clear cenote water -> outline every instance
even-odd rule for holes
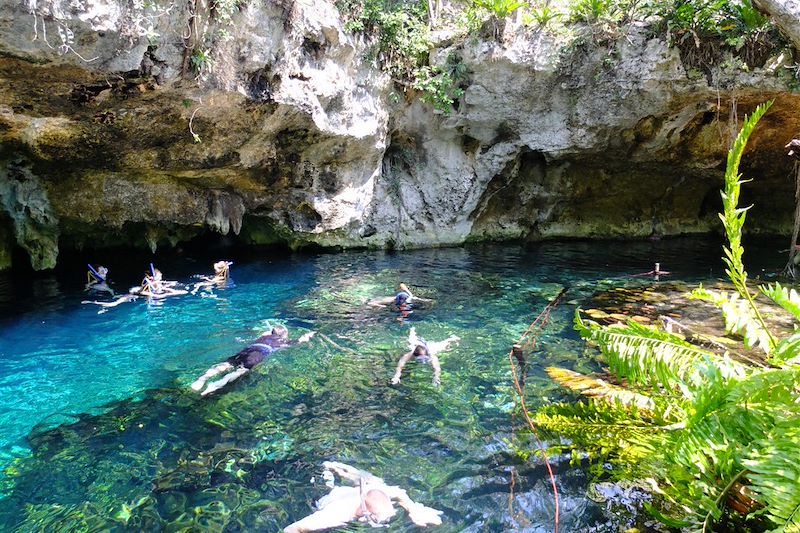
[[[561,287],[571,287],[566,303],[558,307],[531,361],[526,388],[530,408],[567,397],[548,380],[543,368],[554,364],[587,371],[597,368],[571,326],[575,307],[598,290],[633,280],[611,278],[647,271],[658,261],[678,280],[695,281],[722,276],[718,243],[707,240],[669,240],[639,243],[551,243],[534,246],[500,245],[396,253],[364,252],[315,255],[238,256],[233,251],[232,284],[208,297],[181,295],[156,306],[140,300],[98,314],[98,306],[81,305],[83,272],[79,264],[55,274],[20,280],[0,278],[0,531],[276,531],[313,511],[313,502],[327,492],[319,480],[321,461],[339,460],[369,471],[407,489],[413,499],[446,512],[438,531],[553,531],[554,504],[547,475],[539,459],[525,460],[515,451],[531,449],[516,411],[507,356],[510,346]],[[310,343],[284,349],[221,394],[200,398],[187,387],[200,372],[240,350],[270,324],[288,325],[292,339],[311,329],[320,334]],[[562,531],[617,531],[637,518],[586,498],[587,474],[566,459],[554,458],[561,495]],[[430,341],[458,334],[462,342],[442,355],[442,388],[432,387],[430,367],[409,363],[400,386],[388,385],[397,359],[405,350],[410,325]],[[402,320],[390,308],[376,309],[362,305],[369,298],[392,295],[398,282],[405,281],[431,301]],[[218,257],[161,259],[157,263],[167,278],[189,283],[192,274],[207,273]],[[138,283],[147,261],[109,257],[106,262],[118,291]],[[747,249],[750,272],[779,267],[783,258],[772,245]],[[402,517],[394,519],[389,531],[412,531],[413,525]]]

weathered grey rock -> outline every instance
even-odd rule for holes
[[[727,123],[733,94],[742,113],[768,98],[780,96],[771,114],[775,117],[794,114],[799,101],[785,92],[784,82],[766,71],[720,73],[711,86],[704,77],[689,77],[677,50],[668,47],[664,40],[648,37],[648,29],[634,29],[610,48],[590,45],[564,53],[564,39],[544,34],[510,36],[505,45],[486,40],[441,50],[438,60],[457,52],[472,74],[459,110],[451,117],[433,114],[412,103],[396,121],[395,139],[403,139],[404,147],[394,142],[387,153],[389,187],[398,199],[375,214],[385,224],[401,218],[410,221],[395,232],[396,238],[417,245],[427,241],[451,243],[477,238],[501,239],[532,237],[643,237],[709,231],[719,224],[713,217],[730,135]],[[791,184],[782,177],[791,164],[781,153],[783,131],[771,130],[767,119],[752,141],[773,157],[775,168],[761,167],[758,186],[788,191]],[[775,212],[773,199],[760,206],[760,229],[777,230],[791,211],[790,202],[783,203],[784,213]],[[399,151],[413,156],[409,165],[391,156]],[[784,121],[782,117],[771,123],[773,128]]]
[[[14,241],[13,230],[9,221],[3,217],[0,217],[0,271],[10,269],[12,266],[13,245]]]
[[[800,47],[800,1],[796,0],[754,0],[753,3],[756,7],[770,15],[778,26],[789,38],[793,43],[795,47]]]
[[[0,204],[12,222],[17,243],[27,251],[34,269],[54,268],[58,254],[58,242],[59,230],[58,221],[54,214],[46,191],[40,179],[31,173],[23,160],[11,160],[0,163]],[[0,232],[0,238],[4,237]]]
[[[748,219],[753,231],[781,231],[791,224],[793,184],[786,178],[791,165],[781,148],[794,133],[800,101],[771,68],[696,70],[648,28],[630,27],[624,36],[599,43],[591,38],[558,37],[506,23],[501,41],[464,39],[453,33],[438,35],[432,63],[445,66],[448,55],[458,56],[470,73],[455,113],[446,117],[415,98],[390,98],[393,87],[385,74],[363,59],[370,44],[345,32],[332,2],[251,2],[224,14],[190,10],[187,4],[83,0],[38,0],[34,4],[2,3],[0,16],[0,160],[25,159],[27,175],[50,203],[31,231],[18,232],[14,204],[6,204],[18,244],[30,250],[36,268],[52,266],[58,246],[171,246],[209,231],[231,235],[247,243],[317,244],[340,247],[407,247],[455,244],[478,239],[656,236],[708,231],[717,226],[718,192],[731,130],[727,124],[735,101],[739,117],[770,97],[777,101],[752,138],[742,169],[758,179],[746,187],[747,200],[756,204]]]

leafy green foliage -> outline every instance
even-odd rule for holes
[[[776,282],[774,286],[770,285],[760,287],[760,290],[768,297],[793,315],[796,320],[800,321],[800,296],[794,288],[790,289],[782,286]]]
[[[618,13],[618,4],[613,0],[579,0],[571,4],[570,19],[573,22],[581,22],[594,23],[606,19],[611,19],[614,15]]]
[[[576,314],[576,328],[583,337],[598,345],[610,370],[632,395],[624,395],[616,384],[563,370],[547,370],[561,384],[591,399],[585,402],[560,404],[542,409],[534,418],[544,428],[571,438],[572,446],[587,451],[591,457],[616,464],[615,474],[621,478],[646,479],[660,497],[660,504],[652,509],[654,515],[668,525],[706,531],[725,514],[734,515],[738,510],[749,517],[763,516],[781,531],[800,531],[800,400],[800,331],[780,340],[763,319],[747,283],[741,235],[747,209],[737,207],[742,180],[737,170],[747,139],[769,104],[759,107],[746,121],[729,154],[723,197],[724,212],[721,216],[728,239],[724,258],[735,292],[730,294],[698,288],[692,296],[717,304],[723,311],[728,331],[742,335],[745,347],[759,346],[772,355],[773,366],[747,365],[710,352],[668,332],[631,321],[626,325],[603,327]],[[800,320],[800,295],[777,284],[761,288],[761,292]],[[647,409],[637,409],[642,397],[650,400]]]
[[[534,23],[540,27],[545,27],[552,21],[558,20],[564,16],[556,9],[547,5],[536,7],[529,10],[523,16],[523,21],[526,25],[530,25]]]
[[[670,333],[630,321],[625,327],[602,327],[592,321],[584,321],[576,312],[575,323],[576,330],[585,338],[598,344],[612,372],[634,384],[643,385],[653,388],[663,387],[665,391],[674,391],[687,382],[696,382],[702,379],[703,369],[707,362],[714,360],[721,372],[729,376],[743,375],[744,369],[742,365],[731,360],[717,357],[713,353],[693,345]]]
[[[611,384],[601,379],[586,376],[571,370],[554,367],[550,367],[545,369],[550,377],[564,387],[591,398],[600,398],[629,407],[635,407],[642,410],[653,410],[655,406],[653,400],[647,396],[633,392],[628,389]]]
[[[426,102],[432,104],[434,108],[446,114],[451,114],[453,107],[453,102],[463,95],[463,90],[457,86],[450,73],[438,67],[423,66],[416,70],[414,74],[415,81],[413,85],[415,89],[422,91],[421,99]]]
[[[750,68],[763,65],[774,51],[785,46],[787,42],[769,19],[755,8],[751,0],[682,0],[662,1],[656,0],[645,4],[643,14],[660,17],[663,22],[659,25],[665,32],[670,41],[680,49],[684,63],[688,66],[708,72],[727,63],[736,65],[740,68]],[[730,54],[735,58],[734,62],[726,61],[726,54]]]
[[[746,286],[747,276],[742,259],[744,250],[741,244],[741,236],[747,212],[751,207],[738,208],[739,194],[743,182],[739,173],[739,166],[743,152],[750,135],[758,122],[773,103],[770,101],[757,107],[752,116],[747,119],[728,154],[724,189],[721,193],[723,204],[723,212],[720,216],[724,226],[729,245],[723,248],[725,256],[723,259],[727,266],[726,273],[741,296],[749,301],[753,300]]]
[[[432,104],[437,109],[449,114],[453,107],[453,101],[459,98],[464,92],[456,86],[462,81],[452,75],[449,68],[445,69],[428,65],[429,53],[432,47],[429,36],[427,2],[400,0],[342,0],[336,4],[341,13],[347,17],[345,28],[349,31],[362,33],[375,39],[375,46],[370,55],[400,85],[422,91],[422,100]]]
[[[729,294],[718,291],[709,291],[701,286],[690,293],[692,297],[713,303],[722,311],[728,333],[742,335],[746,349],[759,347],[767,353],[771,353],[773,346],[773,338],[762,322],[758,320],[749,301],[739,297],[738,293]]]
[[[475,8],[485,10],[491,15],[501,20],[509,16],[517,10],[528,5],[527,3],[516,0],[473,0],[472,5]]]
[[[757,499],[766,506],[766,516],[786,533],[800,533],[800,464],[797,459],[798,452],[797,445],[800,440],[800,429],[794,424],[789,425],[783,424],[774,429],[766,438],[755,443],[749,456],[742,462],[749,471],[748,477],[752,480]]]
[[[193,51],[190,57],[190,61],[192,69],[196,76],[202,77],[213,64],[213,58],[210,50],[206,48],[198,48]]]
[[[652,12],[664,17],[669,33],[680,39],[690,39],[700,40],[714,38],[725,40],[732,44],[742,37],[751,36],[769,29],[769,18],[761,14],[752,4],[751,0],[675,0],[671,2],[652,2],[649,7]]]

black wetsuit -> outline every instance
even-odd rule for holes
[[[225,360],[230,364],[237,367],[243,367],[249,370],[262,362],[270,355],[274,352],[280,349],[292,345],[291,341],[276,335],[269,334],[261,337],[252,344],[245,348],[235,355]]]

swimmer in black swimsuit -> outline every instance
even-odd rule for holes
[[[415,328],[411,327],[409,337],[409,347],[410,351],[403,355],[398,362],[396,370],[391,382],[396,385],[400,383],[401,374],[404,367],[412,358],[418,362],[425,364],[430,363],[433,368],[434,376],[432,382],[434,386],[439,386],[441,382],[441,367],[437,354],[446,349],[450,343],[456,342],[460,340],[458,336],[452,335],[444,340],[436,342],[427,342],[423,339],[417,336]]]
[[[289,341],[288,331],[285,327],[277,326],[260,337],[253,343],[225,361],[210,368],[190,386],[196,393],[203,389],[208,379],[221,374],[227,374],[220,379],[210,383],[200,395],[205,396],[220,389],[229,383],[239,378],[266,359],[274,352],[282,348],[309,341],[313,337],[314,331],[305,334],[295,341]]]

